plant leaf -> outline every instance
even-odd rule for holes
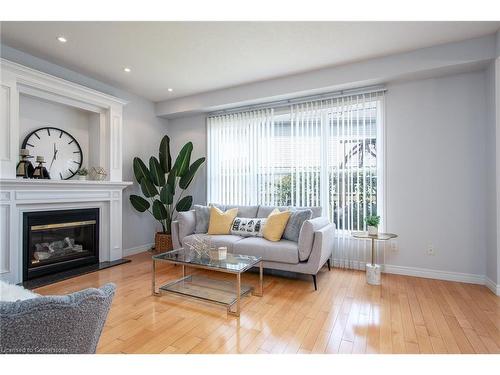
[[[167,180],[167,184],[169,187],[172,194],[173,195],[175,195],[176,185],[176,178],[177,176],[175,167],[173,168],[172,168],[168,176]]]
[[[172,194],[170,186],[167,184],[166,184],[161,188],[160,195],[160,199],[163,204],[169,205],[173,203],[173,201],[174,195]]]
[[[190,210],[191,206],[192,206],[193,198],[192,196],[186,196],[179,201],[176,206],[176,210],[179,212],[187,211]]]
[[[158,220],[164,220],[167,218],[168,214],[166,209],[162,202],[157,199],[155,199],[153,203],[153,216]]]
[[[141,183],[142,179],[145,178],[149,179],[151,182],[151,175],[148,169],[144,163],[140,158],[136,157],[134,157],[133,162],[133,166],[134,174],[138,183]]]
[[[160,187],[164,185],[165,185],[165,174],[158,160],[153,156],[151,156],[149,160],[150,172],[151,173],[152,181],[156,186]]]
[[[150,203],[147,200],[140,196],[136,195],[130,195],[129,199],[131,203],[136,210],[140,212],[145,212],[150,207]]]
[[[182,189],[187,189],[192,181],[199,167],[204,163],[205,159],[204,157],[197,159],[190,167],[186,174],[183,175],[180,179],[179,183],[179,187]]]
[[[154,197],[154,196],[158,195],[158,191],[157,189],[151,181],[146,178],[143,178],[140,184],[141,185],[141,189],[144,195],[148,198]]]
[[[159,147],[159,161],[162,168],[165,173],[169,173],[171,169],[171,165],[170,144],[170,138],[166,135],[165,135],[162,140]]]
[[[177,172],[177,176],[182,177],[189,169],[191,153],[193,149],[193,145],[192,142],[187,142],[183,147],[179,153],[173,167]]]

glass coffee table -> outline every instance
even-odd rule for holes
[[[198,256],[194,250],[181,248],[152,256],[152,294],[158,296],[162,294],[173,294],[185,296],[225,306],[229,315],[240,316],[240,298],[253,292],[254,296],[263,296],[263,263],[261,257],[248,256],[228,253],[226,259],[222,260],[211,259],[207,256]],[[156,262],[163,262],[181,265],[182,269],[182,277],[156,288]],[[222,281],[199,275],[187,275],[185,270],[189,267],[236,275],[236,282]],[[259,287],[256,293],[253,287],[241,284],[241,274],[258,265],[259,269]]]

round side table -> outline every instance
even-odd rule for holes
[[[381,266],[375,263],[375,241],[386,241],[397,237],[397,234],[387,233],[379,233],[375,235],[370,235],[366,232],[352,232],[351,234],[354,238],[361,239],[371,239],[371,263],[366,265],[366,279],[368,284],[373,285],[381,285]]]

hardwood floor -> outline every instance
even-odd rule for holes
[[[223,307],[174,296],[151,297],[151,254],[143,253],[131,257],[132,262],[37,289],[39,294],[63,294],[89,287],[98,287],[109,281],[117,284],[117,292],[98,347],[98,353],[500,353],[500,299],[483,286],[403,276],[384,274],[382,287],[370,286],[365,283],[365,275],[360,271],[333,269],[329,273],[325,266],[318,276],[319,291],[315,292],[310,277],[304,280],[264,275],[264,297],[251,296],[243,299],[241,318],[228,317]],[[169,265],[158,265],[158,281],[162,282],[179,277],[182,269]],[[257,285],[258,273],[245,273],[241,282]],[[215,277],[222,275],[211,273]]]

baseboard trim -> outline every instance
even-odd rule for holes
[[[489,289],[495,294],[498,296],[500,296],[500,285],[495,283],[494,281],[485,276],[484,279],[484,285]]]
[[[123,257],[129,256],[137,254],[148,251],[149,250],[153,247],[154,243],[149,243],[151,244],[147,244],[134,247],[126,249],[123,250]]]
[[[383,265],[383,272],[393,274],[418,277],[442,280],[476,284],[485,286],[492,291],[495,295],[500,296],[500,286],[487,277],[483,275],[453,272],[422,268],[393,265],[385,264],[387,265]],[[351,260],[348,267],[352,269],[360,270],[364,270],[365,266],[364,262]],[[334,267],[340,267],[345,266],[345,263],[338,259],[334,259]]]
[[[485,279],[483,275],[472,274],[455,272],[443,271],[432,269],[419,268],[413,267],[409,267],[393,265],[387,265],[387,264],[383,266],[383,271],[387,273],[419,277],[435,279],[441,280],[452,281],[476,284],[485,285]]]

